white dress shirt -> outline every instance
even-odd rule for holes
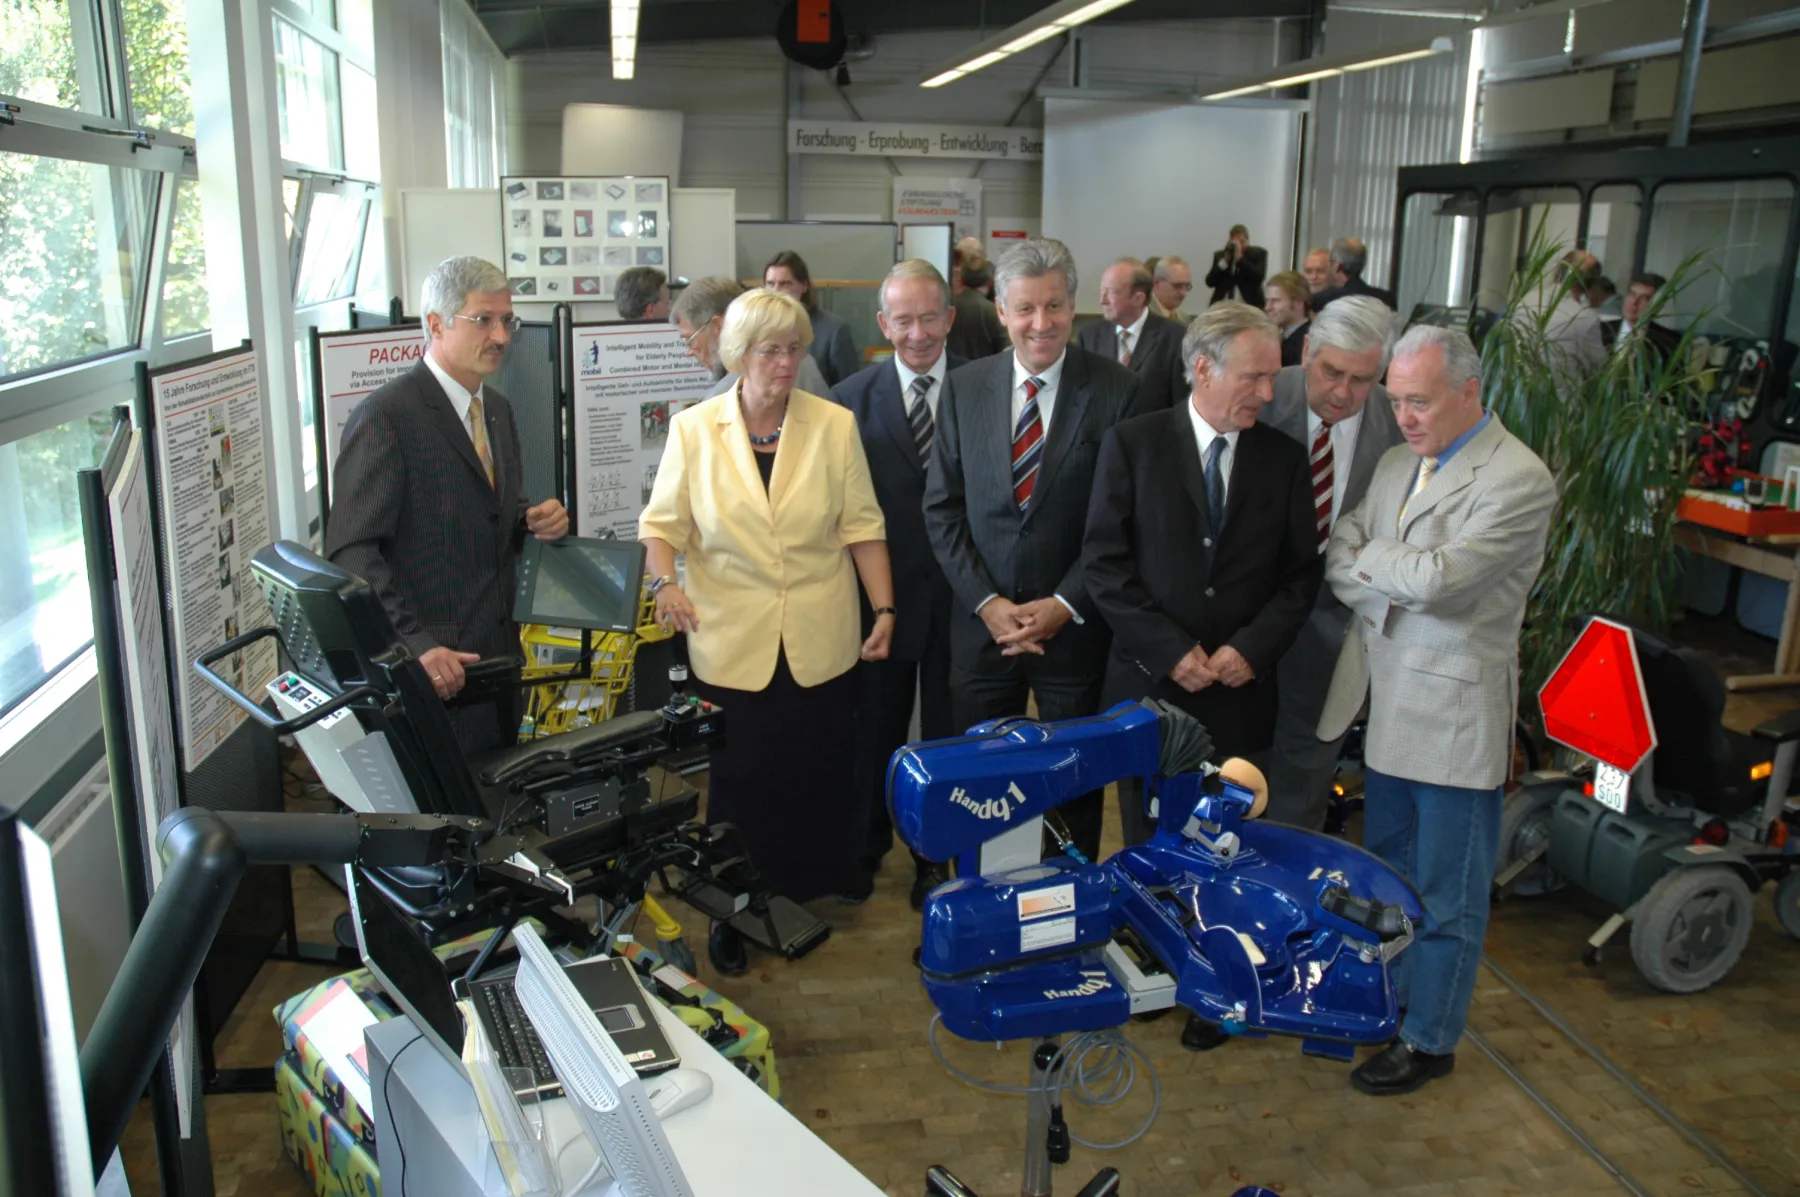
[[[1050,367],[1035,374],[1028,371],[1015,354],[1009,435],[1016,430],[1025,405],[1025,382],[1035,376],[1043,384],[1036,397],[1044,439],[1048,440],[1061,375],[1066,359],[1066,346],[1064,351]]]
[[[1222,489],[1227,507],[1229,509],[1229,490],[1236,445],[1239,435],[1239,431],[1218,432],[1200,415],[1191,400],[1185,406],[1192,424],[1200,454],[1201,468],[1204,476],[1206,459],[1214,439],[1221,438],[1226,442],[1219,463],[1221,474]]]
[[[1147,324],[1149,310],[1148,306],[1134,323],[1129,326],[1116,326],[1116,332],[1121,343],[1128,345],[1130,353],[1136,354],[1141,345],[1141,340],[1143,332]],[[1119,356],[1115,350],[1115,361]]]
[[[423,356],[424,362],[436,378],[450,401],[464,429],[469,432],[473,443],[474,434],[470,424],[470,411],[473,398],[483,393],[483,387],[479,385],[475,392],[469,392],[443,369],[429,350]]]
[[[939,359],[923,374],[916,373],[908,367],[897,353],[893,359],[899,376],[904,411],[910,418],[914,381],[920,377],[928,377],[932,382],[924,398],[934,421],[937,415],[938,401],[941,394],[943,380],[947,372],[947,352],[940,352]]]
[[[1342,510],[1363,411],[1360,407],[1355,414],[1339,421],[1332,426],[1330,440],[1333,462],[1333,490],[1330,517],[1330,525],[1334,526]],[[1307,417],[1307,441],[1305,446],[1310,457],[1312,444],[1316,439],[1323,422],[1309,407]]]

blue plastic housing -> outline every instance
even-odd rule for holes
[[[1052,858],[1041,863],[989,876],[956,879],[934,890],[925,906],[920,964],[923,971],[947,978],[1050,957],[1070,955],[1081,948],[1105,944],[1113,932],[1117,887],[1111,874],[1099,865],[1078,863],[1068,858]]]

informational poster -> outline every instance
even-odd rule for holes
[[[325,433],[325,476],[329,478],[341,447],[343,430],[352,412],[374,390],[409,371],[422,358],[426,348],[425,338],[416,324],[407,326],[319,335],[319,369],[317,374]]]
[[[711,372],[688,356],[679,332],[664,322],[575,325],[572,330],[575,381],[574,404],[575,521],[582,536],[595,536],[606,528],[622,539],[636,539],[638,518],[652,490],[672,419],[682,408],[703,398],[713,383]]]
[[[1027,239],[1039,237],[1041,233],[1041,221],[1036,218],[1013,217],[1009,218],[991,218],[986,221],[986,242],[989,260],[995,261],[1010,248]]]
[[[546,302],[612,300],[620,272],[635,266],[655,267],[671,274],[669,216],[671,199],[669,178],[662,176],[549,177],[503,177],[501,185],[504,267],[515,300]]]
[[[894,223],[901,225],[955,223],[955,240],[981,236],[981,180],[973,178],[932,178],[903,175],[893,178]]]
[[[237,706],[193,670],[194,658],[243,632],[272,622],[266,600],[249,572],[250,557],[273,540],[270,486],[256,351],[246,348],[150,377],[151,398],[160,452],[160,491],[177,674],[178,723],[186,770],[192,774],[246,717]],[[257,695],[277,671],[277,652],[272,637],[217,664],[216,669],[241,692]]]
[[[143,850],[153,891],[160,886],[164,864],[154,845],[158,827],[180,804],[178,755],[168,681],[163,618],[156,564],[157,550],[144,462],[142,431],[134,431],[107,499],[115,567],[125,690],[130,708],[129,731],[145,840]],[[169,1051],[174,1073],[180,1136],[190,1138],[192,1095],[191,1045],[194,1040],[194,1013],[190,994],[170,1032]]]

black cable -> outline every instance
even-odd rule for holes
[[[395,1123],[389,1090],[393,1074],[398,1069],[400,1061],[408,1049],[426,1036],[421,1031],[415,1038],[404,1045],[395,1055],[384,1078],[383,1087],[383,1103],[388,1107],[390,1123]],[[406,1155],[403,1144],[402,1137],[398,1132],[397,1125],[392,1125],[394,1142],[400,1158],[401,1181],[400,1190],[400,1197],[406,1197]]]

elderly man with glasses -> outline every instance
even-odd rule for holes
[[[507,399],[484,383],[498,368],[519,320],[514,315],[506,277],[497,266],[472,256],[440,262],[422,284],[422,326],[429,344],[418,365],[374,392],[350,415],[332,478],[333,504],[325,534],[326,553],[336,564],[372,582],[396,630],[421,664],[441,698],[451,699],[465,687],[464,668],[485,657],[518,652],[518,630],[511,617],[517,554],[527,534],[554,541],[568,533],[569,516],[554,496],[534,505],[525,494],[517,428]],[[514,742],[518,715],[510,700],[450,712],[463,751],[475,752]]]

